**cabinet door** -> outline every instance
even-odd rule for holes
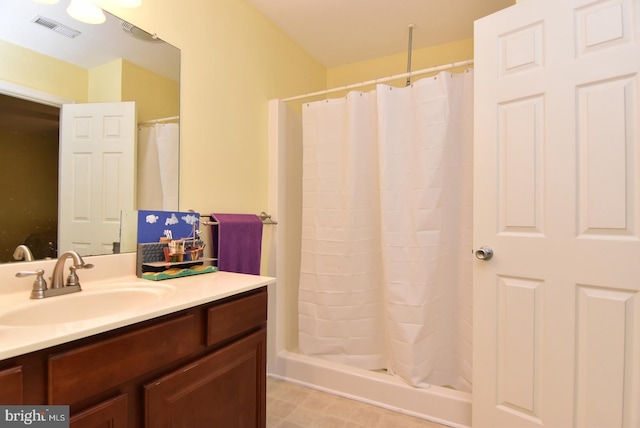
[[[261,329],[252,334],[202,358],[145,386],[145,426],[149,428],[187,427],[230,428],[264,427],[266,423],[266,329]]]
[[[70,428],[126,428],[128,423],[128,404],[127,395],[121,395],[90,408],[71,417],[70,422]]]
[[[89,345],[75,348],[51,356],[48,361],[49,377],[49,404],[72,404],[131,380],[150,370],[181,359],[197,351],[202,339],[198,330],[196,316],[190,312],[168,320],[164,321],[106,340],[99,340]]]
[[[0,404],[5,405],[23,405],[23,385],[22,366],[19,366],[0,371]]]

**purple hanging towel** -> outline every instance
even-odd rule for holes
[[[218,269],[222,271],[260,275],[262,234],[263,226],[262,220],[257,215],[249,214],[228,214],[212,213],[212,217],[219,223],[217,233],[214,226],[212,229],[213,233],[212,240],[215,252],[217,248]]]

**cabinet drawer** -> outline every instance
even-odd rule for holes
[[[22,366],[15,367],[0,371],[0,404],[5,405],[19,405],[23,404],[23,377]]]
[[[71,404],[100,392],[119,385],[140,375],[191,354],[201,346],[201,330],[197,328],[197,317],[192,313],[186,313],[179,317],[166,321],[117,337],[101,341],[50,357],[48,361],[49,374],[48,391],[50,404]]]
[[[210,346],[240,334],[261,326],[267,319],[267,293],[266,288],[262,288],[257,292],[213,306],[207,310],[207,346]]]

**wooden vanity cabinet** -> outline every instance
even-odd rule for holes
[[[267,287],[262,288],[137,324],[0,362],[0,404],[70,404],[71,428],[115,427],[180,427],[199,428],[264,427],[266,423],[266,351]]]
[[[19,405],[23,404],[23,385],[22,366],[15,366],[0,371],[0,403],[7,405]]]
[[[146,410],[146,427],[151,428],[188,427],[256,427],[265,426],[265,410],[266,368],[263,363],[266,344],[266,331],[260,330],[200,359],[145,386]]]

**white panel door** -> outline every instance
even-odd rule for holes
[[[473,427],[640,427],[640,59],[639,0],[527,0],[475,23],[475,53],[474,248],[492,247],[494,258],[474,261],[474,300]]]
[[[118,103],[66,104],[61,109],[59,176],[59,211],[58,252],[74,250],[83,255],[108,254],[113,251],[113,243],[119,241],[120,215],[121,210],[133,210],[135,201],[136,125],[135,102]]]

